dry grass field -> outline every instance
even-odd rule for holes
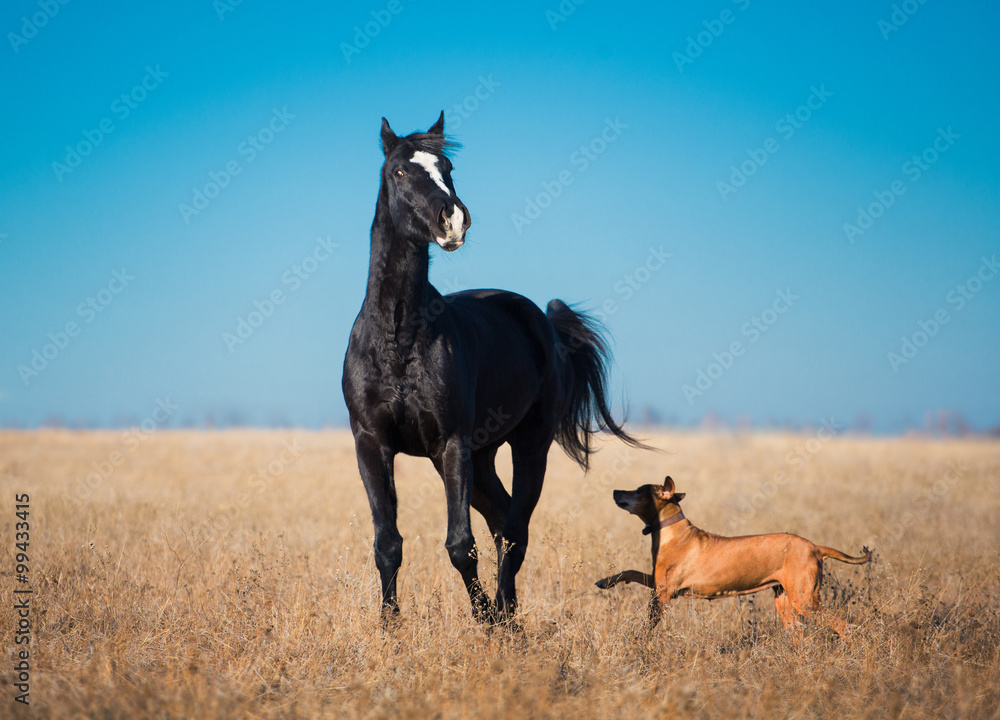
[[[401,623],[388,631],[380,626],[370,518],[348,433],[283,431],[159,432],[148,436],[48,430],[0,433],[0,568],[5,668],[0,673],[0,717],[201,718],[723,717],[1000,718],[1000,444],[981,440],[884,439],[770,434],[664,434],[652,436],[662,455],[605,444],[587,477],[555,448],[520,578],[520,630],[482,628],[471,619],[467,597],[446,553],[443,491],[427,460],[400,457],[396,466],[404,556],[400,585]],[[678,599],[653,633],[643,627],[648,591],[632,585],[601,592],[592,583],[615,570],[649,567],[649,544],[637,519],[614,507],[609,491],[661,480],[668,472],[686,494],[685,512],[698,527],[726,534],[788,530],[854,554],[866,543],[877,551],[874,565],[855,568],[828,560],[824,603],[855,626],[851,640],[843,642],[818,625],[805,625],[799,642],[778,624],[770,593],[712,602]],[[32,617],[30,710],[13,702],[14,495],[30,492]],[[484,579],[491,585],[496,561],[482,520],[473,512]]]

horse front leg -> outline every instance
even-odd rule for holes
[[[397,598],[397,579],[402,560],[402,538],[397,529],[397,509],[398,505],[393,472],[393,454],[388,447],[369,434],[359,431],[355,433],[356,451],[360,473],[367,493],[374,526],[374,539],[373,548],[376,566],[380,574],[382,590],[382,602],[381,609],[383,621],[387,621],[400,613]]]
[[[444,480],[447,502],[447,513],[448,523],[446,545],[452,564],[460,573],[470,598],[474,618],[480,622],[488,622],[493,620],[495,612],[480,583],[478,576],[478,561],[475,539],[471,529],[470,508],[473,483],[473,468],[470,444],[466,438],[454,437],[447,441],[443,455],[436,463]]]

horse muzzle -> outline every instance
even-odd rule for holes
[[[435,238],[435,242],[447,252],[452,252],[460,248],[464,243],[464,238],[453,239],[451,240],[440,238]]]
[[[438,229],[444,236],[434,235],[435,242],[446,251],[450,252],[458,249],[464,244],[466,232],[471,223],[467,210],[461,202],[454,202],[449,209],[448,205],[442,206],[437,219]]]

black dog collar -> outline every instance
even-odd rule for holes
[[[674,524],[685,518],[683,512],[680,512],[667,519],[660,522],[658,528],[663,529]],[[652,533],[654,529],[654,525],[646,525],[642,531],[643,535],[648,535]]]

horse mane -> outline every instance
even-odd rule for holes
[[[461,144],[447,139],[443,136],[417,132],[402,138],[413,145],[416,149],[452,158],[455,152],[461,148]]]

